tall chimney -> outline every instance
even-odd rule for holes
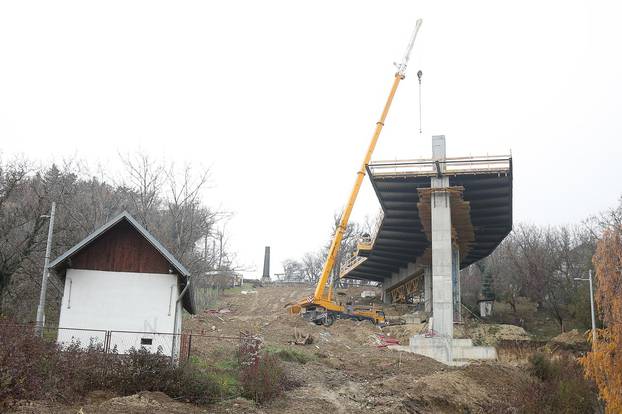
[[[264,281],[270,281],[270,247],[266,245],[265,250],[264,259],[263,274],[261,280]]]

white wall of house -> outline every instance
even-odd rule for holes
[[[164,354],[171,355],[173,343],[173,335],[141,334],[135,332],[148,332],[173,333],[176,310],[176,302],[179,292],[176,275],[67,269],[59,324],[60,328],[75,328],[73,329],[59,329],[58,342],[65,345],[78,339],[85,346],[92,340],[104,343],[105,332],[76,330],[83,329],[111,331],[134,331],[131,333],[111,332],[110,347],[116,346],[119,353],[125,353],[132,347],[138,348],[142,346],[155,352],[160,345]],[[151,339],[152,345],[141,345],[141,338]],[[181,332],[181,323],[178,323],[178,332]]]

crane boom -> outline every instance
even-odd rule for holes
[[[380,118],[377,124],[364,159],[358,172],[355,183],[347,203],[341,216],[340,221],[335,233],[329,250],[327,259],[323,267],[322,273],[315,290],[314,295],[314,302],[322,299],[323,293],[330,274],[332,270],[352,211],[365,175],[366,167],[369,163],[381,132],[400,81],[405,78],[406,69],[415,40],[423,20],[418,19],[412,34],[404,56],[401,62],[395,65],[398,70],[395,76],[391,89]]]

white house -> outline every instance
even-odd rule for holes
[[[128,212],[123,212],[53,261],[49,267],[65,282],[59,324],[58,343],[65,344],[78,340],[85,346],[94,341],[111,348],[116,347],[119,353],[125,353],[132,347],[138,348],[142,346],[155,352],[160,346],[165,354],[175,357],[179,355],[182,321],[182,308],[192,314],[196,313],[193,292],[190,288],[190,272],[142,226]]]

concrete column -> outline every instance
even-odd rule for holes
[[[451,211],[449,192],[438,191],[432,193],[431,204],[432,250],[432,287],[433,309],[433,330],[443,336],[453,338],[453,312],[452,271],[453,267]],[[433,159],[441,161],[445,160],[445,136],[433,136]],[[431,181],[431,188],[445,188],[449,186],[448,177],[433,177]],[[441,173],[445,166],[441,163]]]
[[[392,298],[388,290],[383,290],[382,294],[383,296],[382,298],[383,304],[387,304],[387,305],[392,303]]]
[[[453,298],[454,322],[462,322],[461,303],[460,273],[460,255],[458,246],[454,245],[452,253],[452,282]]]
[[[432,270],[431,266],[426,266],[424,270],[424,292],[425,312],[430,313],[432,312]]]

